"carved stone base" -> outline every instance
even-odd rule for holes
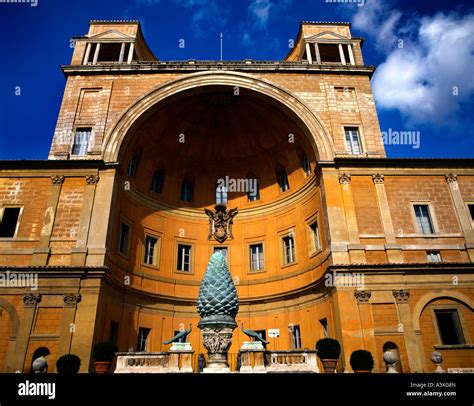
[[[200,325],[204,348],[205,347],[208,352],[208,357],[207,368],[205,368],[203,372],[208,373],[226,373],[230,372],[227,356],[228,350],[231,347],[233,331],[236,325],[231,324],[227,325],[223,324],[216,324],[212,325]]]

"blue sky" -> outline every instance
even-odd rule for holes
[[[231,60],[245,59],[282,60],[288,52],[288,40],[296,38],[301,20],[334,21],[352,21],[352,35],[366,38],[363,50],[365,63],[379,66],[372,80],[382,132],[413,131],[420,134],[420,145],[387,145],[387,154],[392,157],[474,157],[473,112],[474,90],[474,9],[454,1],[405,1],[355,0],[344,4],[315,0],[115,0],[31,0],[31,4],[8,4],[0,0],[0,24],[4,34],[0,42],[1,61],[0,70],[0,159],[46,159],[60,106],[65,83],[60,64],[69,64],[72,53],[69,38],[87,33],[89,19],[140,19],[149,46],[160,60],[219,59],[219,32],[224,34],[224,59]],[[180,39],[185,39],[185,48],[178,47]]]

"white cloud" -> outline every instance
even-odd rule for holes
[[[249,13],[253,19],[253,22],[256,27],[260,29],[266,29],[271,16],[276,13],[280,12],[292,4],[292,0],[253,0],[248,9]]]
[[[194,11],[191,24],[194,32],[197,36],[202,36],[210,26],[215,26],[219,28],[224,27],[227,22],[229,13],[229,8],[227,2],[219,2],[219,0],[174,0],[177,5]]]
[[[395,109],[401,112],[409,122],[443,124],[455,123],[457,114],[462,104],[472,96],[474,91],[474,76],[471,71],[474,64],[474,14],[463,16],[440,13],[434,16],[428,16],[403,20],[401,12],[388,9],[379,2],[369,0],[366,5],[367,9],[355,13],[353,26],[375,38],[379,49],[385,49],[386,59],[376,70],[372,82],[375,99],[379,107],[387,109]],[[398,48],[398,39],[403,40],[403,48]]]

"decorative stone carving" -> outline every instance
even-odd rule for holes
[[[339,175],[339,183],[342,184],[350,184],[351,182],[351,175],[349,174],[344,173],[344,174]]]
[[[227,360],[227,352],[231,345],[232,341],[233,330],[238,326],[234,320],[239,308],[237,292],[230,273],[228,270],[224,256],[219,252],[212,255],[205,274],[200,286],[197,307],[198,312],[201,317],[198,327],[202,331],[203,343],[208,352],[208,367],[202,372],[230,372]]]
[[[99,181],[100,177],[97,175],[87,175],[86,178],[86,183],[89,185],[96,185]]]
[[[51,180],[53,185],[62,185],[64,181],[65,177],[64,175],[53,175],[55,176],[51,176]]]
[[[371,291],[365,290],[355,290],[354,293],[354,295],[358,303],[369,303],[369,302],[371,295]]]
[[[374,183],[375,184],[383,184],[384,182],[384,175],[380,174],[375,174],[371,176]]]
[[[457,175],[456,175],[452,173],[445,175],[445,180],[446,178],[447,183],[453,183],[457,182]]]
[[[410,293],[408,289],[403,289],[399,290],[393,290],[393,295],[398,303],[407,303],[409,299]]]
[[[204,210],[209,218],[209,224],[210,226],[208,239],[210,240],[214,238],[221,243],[225,241],[228,238],[232,240],[233,238],[232,229],[233,219],[238,212],[238,208],[234,208],[229,210],[226,209],[226,205],[222,204],[217,204],[213,211],[206,208]]]
[[[66,307],[76,307],[77,305],[81,300],[82,299],[82,295],[79,293],[68,293],[70,294],[65,294],[63,295],[64,305]]]
[[[37,293],[28,293],[23,296],[23,301],[24,307],[36,307],[37,304],[41,302],[41,298],[42,298],[41,294]]]

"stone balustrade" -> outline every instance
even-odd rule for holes
[[[191,365],[191,359],[192,351],[188,351],[179,353],[175,352],[171,353],[167,352],[154,352],[150,353],[140,352],[125,352],[117,353],[117,363],[115,373],[176,373],[193,372]]]
[[[292,350],[290,351],[277,351],[269,352],[267,356],[269,363],[266,368],[266,372],[310,372],[319,373],[319,369],[317,365],[316,350]]]

